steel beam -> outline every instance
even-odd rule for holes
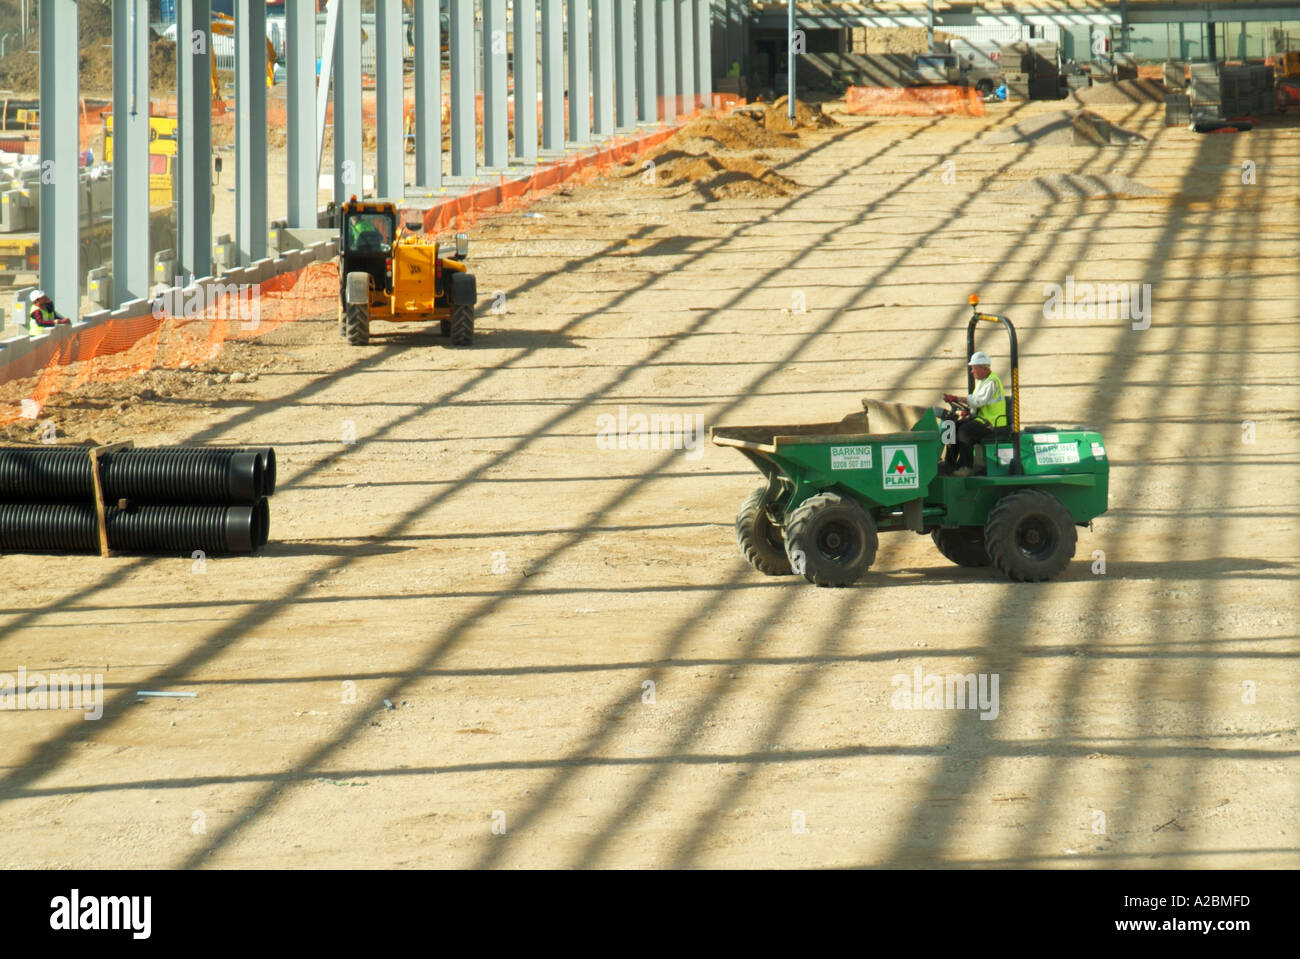
[[[150,120],[149,87],[148,0],[117,0],[112,9],[113,113],[112,299],[114,308],[131,299],[147,298],[149,294],[152,250],[150,224],[149,158]]]
[[[638,120],[642,123],[655,123],[659,118],[656,99],[658,89],[656,12],[659,0],[636,0],[637,41],[636,46],[638,109]]]
[[[658,12],[658,78],[659,118],[665,122],[672,122],[676,116],[677,87],[676,82],[676,43],[675,8],[678,0],[657,0]]]
[[[542,148],[548,151],[562,151],[564,147],[565,109],[564,68],[564,37],[562,0],[542,0],[542,81],[543,111]]]
[[[635,0],[615,0],[615,42],[616,106],[616,125],[619,130],[626,130],[635,126],[637,118],[636,105]]]
[[[361,4],[355,0],[335,0],[338,9],[335,42],[333,80],[334,196],[336,205],[341,205],[353,195],[361,196],[364,192],[361,90]]]
[[[697,107],[694,57],[695,53],[694,8],[694,0],[678,0],[676,13],[677,33],[677,65],[680,111],[685,114],[693,113]]]
[[[212,98],[210,74],[211,59],[210,0],[191,0],[178,6],[177,84],[178,98],[177,216],[178,268],[185,282],[212,274],[212,155],[211,120]]]
[[[695,70],[696,84],[701,104],[705,108],[711,108],[713,103],[712,94],[713,65],[712,60],[712,0],[692,0],[695,4]]]
[[[614,29],[613,0],[592,0],[591,40],[592,48],[593,135],[598,140],[606,139],[613,134],[615,112]]]
[[[507,37],[506,0],[482,0],[482,64],[483,88],[484,167],[498,170],[508,166]]]
[[[401,0],[375,0],[376,22],[376,113],[377,167],[376,188],[379,196],[400,199],[404,194],[405,135],[403,117],[403,10]]]
[[[69,59],[78,48],[77,0],[43,0],[39,9],[39,43],[41,51],[51,51],[51,55],[40,57],[39,70],[41,133],[40,141],[41,185],[39,199],[40,254],[39,269],[41,288],[53,298],[56,308],[71,319],[78,318],[80,297],[79,176],[78,71],[68,69]]]
[[[313,229],[317,228],[318,165],[316,137],[315,74],[316,17],[314,0],[287,0],[285,9],[286,37],[285,48],[287,76],[287,223],[290,228]]]
[[[591,140],[591,123],[588,0],[567,0],[568,72],[568,141],[582,146]]]
[[[236,150],[236,249],[241,265],[245,266],[267,256],[268,212],[267,178],[266,47],[266,4],[260,0],[235,0],[235,41],[236,53],[235,94],[237,117],[235,128]]]
[[[441,186],[442,169],[441,58],[440,0],[416,0],[414,11],[415,51],[415,86],[416,184],[422,187],[436,189]]]
[[[476,90],[475,83],[476,61],[473,42],[475,25],[474,0],[450,0],[450,79],[451,85],[450,110],[452,163],[452,175],[459,177],[474,176],[476,169]]]
[[[536,0],[513,0],[514,28],[513,79],[515,103],[515,155],[526,162],[536,160],[538,153],[537,81],[537,19]]]

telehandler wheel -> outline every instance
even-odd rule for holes
[[[1010,493],[1001,498],[990,512],[985,527],[985,546],[993,566],[1013,580],[1028,582],[1046,581],[1055,578],[1066,568],[1075,551],[1077,533],[1073,518],[1058,498],[1042,490],[1027,489]]]
[[[766,575],[776,576],[791,575],[792,571],[780,529],[773,524],[764,507],[764,500],[767,488],[764,484],[748,496],[741,506],[735,522],[735,535],[741,553],[754,569]]]
[[[451,327],[450,320],[439,320],[440,334],[445,337],[450,337]]]
[[[982,567],[990,565],[990,558],[986,550],[984,528],[976,526],[964,526],[950,529],[936,528],[931,533],[932,539],[941,554],[955,564],[965,567]]]
[[[454,305],[451,312],[450,327],[451,346],[470,346],[473,339],[473,307],[469,305]]]
[[[848,586],[857,581],[874,560],[878,545],[877,527],[868,513],[855,501],[835,493],[827,492],[811,497],[789,514],[786,526],[786,550],[792,569],[803,574],[808,581],[818,586]]]
[[[369,334],[369,308],[367,304],[349,304],[345,310],[343,326],[346,339],[349,344],[355,346],[364,346],[368,344]]]

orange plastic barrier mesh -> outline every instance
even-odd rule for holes
[[[247,289],[219,283],[198,295],[179,290],[156,302],[154,311],[138,317],[110,320],[68,338],[52,338],[27,355],[0,366],[0,424],[37,416],[49,396],[90,383],[116,382],[153,369],[185,369],[213,361],[228,341],[260,336],[294,320],[331,313],[338,308],[338,266],[332,261],[311,264],[299,271],[278,275]],[[440,203],[425,212],[424,228],[432,234],[463,225],[487,210],[510,210],[572,181],[583,182],[638,157],[678,132],[676,125],[626,140],[616,139],[606,148],[540,166],[528,179],[495,184]],[[679,124],[689,121],[693,114],[678,117]]]
[[[218,283],[208,289],[155,300],[155,311],[131,318],[113,319],[48,345],[49,354],[41,366],[18,368],[18,364],[30,364],[31,356],[14,361],[8,369],[0,366],[0,424],[36,416],[50,395],[87,384],[116,382],[152,369],[184,369],[215,360],[227,341],[261,336],[297,319],[326,314],[338,307],[338,269],[333,261],[310,264],[301,270],[275,276],[259,284],[243,286]]]
[[[981,117],[985,115],[985,105],[980,95],[974,88],[958,86],[934,86],[899,88],[852,86],[845,93],[846,109],[849,114],[880,116],[921,116],[954,115]]]

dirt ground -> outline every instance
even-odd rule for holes
[[[0,670],[104,672],[106,707],[98,722],[64,710],[0,715],[0,818],[2,867],[726,867],[731,866],[1292,867],[1300,866],[1296,583],[1300,555],[1296,379],[1300,324],[1300,130],[1295,121],[1232,137],[1165,129],[1156,105],[1091,107],[1147,139],[1122,147],[987,142],[991,132],[1059,104],[995,105],[987,118],[863,119],[827,108],[841,126],[805,132],[796,146],[762,148],[762,163],[795,185],[786,195],[707,197],[692,185],[613,176],[476,225],[471,247],[482,299],[476,345],[457,351],[428,329],[392,329],[361,349],[340,342],[333,314],[302,321],[226,351],[207,372],[153,374],[92,396],[61,395],[46,410],[67,440],[273,444],[280,460],[269,545],[254,558],[1,556]],[[883,535],[877,562],[858,587],[831,591],[755,573],[738,556],[731,521],[760,476],[733,450],[617,450],[597,446],[601,414],[688,414],[708,425],[836,420],[868,397],[926,404],[963,385],[966,299],[973,292],[1019,325],[1024,422],[1099,428],[1111,461],[1110,510],[1081,534],[1075,561],[1057,582],[1021,585],[947,563],[925,536]],[[1151,324],[1047,318],[1044,286],[1080,282],[1150,284]],[[916,671],[997,676],[997,718],[966,710],[896,710],[894,677]],[[1058,200],[1003,192],[1058,173],[1132,178],[1160,195]],[[136,701],[140,689],[197,692],[196,699]],[[1005,379],[1006,344],[982,339]],[[257,371],[253,382],[217,382],[217,372]]]

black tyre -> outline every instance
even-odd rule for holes
[[[450,323],[450,332],[451,346],[468,346],[472,344],[473,336],[473,307],[468,305],[457,305],[452,307]]]
[[[354,346],[363,346],[368,344],[369,334],[369,307],[365,304],[352,304],[345,307],[344,320],[344,332],[347,342]]]
[[[991,510],[985,525],[985,547],[993,566],[1013,580],[1028,582],[1046,581],[1055,578],[1065,569],[1075,552],[1077,533],[1073,519],[1060,500],[1045,491],[1029,489],[1006,494]]]
[[[440,334],[445,337],[449,337],[451,332],[451,324],[450,320],[444,319],[439,321],[440,330]]]
[[[976,85],[976,89],[981,95],[986,96],[994,92],[995,86],[992,80],[988,78],[980,78]]]
[[[982,567],[990,565],[990,559],[985,547],[985,530],[980,526],[964,526],[950,529],[938,528],[934,529],[931,534],[932,539],[941,554],[950,561],[962,567]]]
[[[741,505],[735,523],[736,539],[742,555],[754,569],[766,575],[776,576],[791,575],[792,569],[786,553],[783,537],[779,528],[773,524],[763,504],[767,487],[763,486],[751,493]]]
[[[786,550],[792,569],[803,574],[808,581],[820,586],[848,586],[857,581],[873,562],[878,548],[878,537],[874,521],[857,502],[835,493],[828,492],[811,497],[789,514],[786,526]]]

